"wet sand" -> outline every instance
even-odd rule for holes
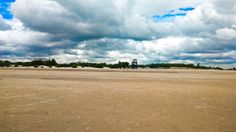
[[[236,72],[229,71],[191,70],[128,70],[76,69],[26,69],[2,68],[0,71],[0,131],[3,132],[38,132],[102,132],[198,132],[236,132]]]

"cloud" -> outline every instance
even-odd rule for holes
[[[0,30],[6,30],[11,29],[11,26],[6,23],[6,22],[2,17],[1,15],[0,18]]]
[[[128,61],[134,58],[138,58],[141,63],[164,62],[200,62],[206,64],[223,64],[232,66],[235,65],[235,52],[236,48],[235,43],[236,33],[236,8],[234,0],[211,0],[207,1],[199,0],[186,0],[178,1],[168,0],[164,1],[122,0],[46,0],[16,0],[9,8],[14,15],[13,19],[7,20],[0,17],[0,58],[13,58],[50,57],[54,57],[62,62],[75,61],[82,61],[115,62],[120,60],[124,60]],[[156,21],[155,19],[161,20],[165,21]]]
[[[114,1],[108,0],[104,1],[98,0],[94,1],[94,0],[85,1],[79,0],[71,0],[70,2],[63,0],[51,1],[53,0],[46,0],[42,1],[38,0],[32,0],[30,3],[26,0],[19,0],[14,3],[12,8],[14,15],[24,23],[28,28],[42,32],[46,32],[58,35],[58,36],[71,39],[77,41],[81,41],[89,39],[95,39],[104,37],[129,39],[130,38],[142,40],[149,39],[156,34],[160,34],[154,22],[150,19],[150,15],[155,13],[161,12],[160,8],[161,6],[157,6],[162,4],[167,9],[171,7],[176,7],[189,4],[186,0],[182,2],[173,2],[173,5],[169,5],[170,0],[165,2],[161,2],[155,1],[154,3],[148,2],[144,2],[140,0],[132,0],[127,2],[123,0]],[[144,11],[142,5],[148,4]],[[155,7],[147,7],[153,4],[156,5]],[[161,36],[156,35],[157,38]]]
[[[236,41],[236,29],[234,28],[224,28],[216,30],[216,36],[218,39],[225,40],[230,40],[235,39]]]

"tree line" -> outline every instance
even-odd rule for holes
[[[0,67],[17,67],[21,66],[26,67],[32,66],[36,68],[41,66],[41,67],[45,66],[50,67],[70,67],[74,68],[81,67],[87,67],[102,68],[106,67],[111,68],[121,68],[123,69],[132,68],[132,65],[129,64],[129,62],[123,62],[119,61],[118,63],[113,64],[101,63],[83,62],[64,63],[57,63],[55,59],[37,59],[27,62],[11,62],[7,60],[3,61],[4,60],[0,60]],[[174,67],[181,68],[185,68],[204,69],[210,69],[223,70],[223,68],[219,67],[203,66],[198,63],[197,65],[192,64],[176,63],[154,63],[152,64],[138,65],[138,68],[170,68]],[[236,70],[236,68],[231,68],[233,69],[228,69],[231,70]]]
[[[102,68],[106,67],[111,68],[129,68],[130,66],[128,62],[123,62],[119,61],[118,63],[114,64],[99,63],[83,62],[61,63],[57,63],[55,59],[36,59],[29,62],[11,62],[7,60],[3,61],[4,60],[0,60],[0,67],[17,67],[21,66],[24,67],[28,67],[32,66],[36,68],[42,66],[53,67],[69,67],[76,68],[80,66],[81,67],[87,67]]]

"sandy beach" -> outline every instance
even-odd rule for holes
[[[198,70],[183,69],[141,70],[125,70],[95,69],[52,69],[2,68],[0,71],[0,132],[54,132],[128,132],[236,132],[236,72],[230,71]]]

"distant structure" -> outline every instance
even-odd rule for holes
[[[137,59],[133,59],[132,62],[132,66],[131,64],[132,68],[133,69],[137,69],[138,67],[138,63]]]

